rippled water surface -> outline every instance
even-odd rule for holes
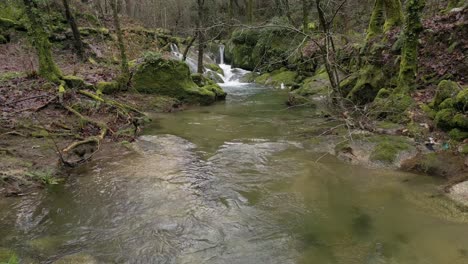
[[[135,145],[136,152],[121,153],[113,152],[74,172],[64,185],[33,196],[0,200],[0,248],[14,249],[25,263],[49,263],[63,256],[80,252],[92,256],[100,263],[339,263],[399,263],[403,264],[436,263],[468,263],[468,215],[438,195],[437,181],[428,177],[392,171],[367,169],[343,163],[332,157],[310,151],[313,142],[307,132],[327,125],[313,109],[288,109],[284,104],[286,92],[258,86],[241,85],[225,87],[229,94],[227,102],[173,114],[158,114]]]

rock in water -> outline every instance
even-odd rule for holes
[[[143,62],[137,66],[132,79],[133,88],[142,93],[163,95],[172,97],[186,103],[198,103],[203,105],[207,105],[215,102],[218,98],[217,93],[211,89],[207,89],[206,87],[200,87],[191,79],[189,67],[185,63],[180,61],[162,58],[156,54],[150,56],[146,56]]]

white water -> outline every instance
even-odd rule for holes
[[[229,65],[224,63],[224,52],[225,48],[224,45],[220,45],[219,48],[220,62],[219,67],[224,71],[224,75],[218,73],[206,68],[203,69],[205,73],[209,72],[213,72],[219,76],[223,81],[223,83],[219,83],[220,85],[227,86],[243,85],[248,83],[243,83],[240,81],[241,77],[250,72],[239,68],[233,68]],[[171,43],[170,46],[173,57],[179,60],[183,60],[183,54],[181,54],[178,47],[176,43]],[[198,62],[192,58],[187,57],[185,61],[189,67],[191,72],[193,73],[197,72],[197,68]]]

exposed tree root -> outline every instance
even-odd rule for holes
[[[146,114],[135,108],[129,105],[118,102],[113,100],[105,99],[93,93],[83,90],[82,90],[77,91],[81,94],[86,96],[92,99],[109,105],[114,107],[126,111],[124,112],[130,111],[134,112],[140,114],[138,115],[146,116]]]
[[[62,150],[64,154],[64,158],[62,160],[63,163],[68,166],[75,166],[84,162],[90,159],[99,149],[101,142],[104,138],[108,132],[108,128],[106,124],[102,122],[96,121],[84,116],[77,111],[70,107],[64,105],[64,108],[79,118],[83,121],[95,125],[100,128],[100,134],[96,136],[92,136],[80,141],[74,142],[72,143]],[[78,156],[78,159],[72,160],[71,159],[72,156]]]

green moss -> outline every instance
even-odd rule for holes
[[[452,121],[452,125],[463,129],[468,130],[468,117],[466,114],[458,113],[453,117]]]
[[[62,79],[65,83],[67,87],[73,89],[77,89],[85,87],[85,81],[81,78],[76,76],[70,75],[66,75],[68,76],[63,76]]]
[[[29,26],[28,31],[31,33],[32,37],[33,46],[35,47],[38,57],[39,65],[39,75],[50,81],[59,82],[62,74],[53,59],[51,49],[51,45],[48,39],[48,35],[44,29],[39,16],[40,12],[30,4],[26,5],[26,13],[29,19]]]
[[[159,110],[163,112],[168,112],[172,111],[173,108],[177,108],[180,104],[180,101],[175,98],[170,97],[166,96],[156,96],[151,100],[150,104],[152,109],[153,108]]]
[[[368,27],[366,39],[369,40],[379,35],[384,32],[387,32],[394,27],[402,24],[403,20],[402,6],[400,0],[376,0],[374,6],[371,17]]]
[[[203,89],[205,89],[214,93],[216,97],[217,100],[223,100],[225,99],[227,94],[224,91],[219,85],[215,84],[210,84],[203,87]]]
[[[398,88],[399,92],[407,93],[415,88],[415,76],[417,75],[418,57],[418,53],[419,35],[423,29],[421,21],[422,12],[425,6],[425,0],[409,0],[406,4],[406,11],[405,26],[403,32],[403,46],[401,54],[401,58],[398,79]]]
[[[374,161],[380,161],[388,163],[392,163],[396,158],[401,151],[408,150],[411,146],[405,139],[398,137],[374,137],[373,140],[378,142],[370,155],[370,159]]]
[[[428,105],[426,104],[420,104],[419,107],[427,114],[429,118],[434,119],[437,113],[435,110]]]
[[[435,96],[433,101],[435,107],[439,107],[440,104],[445,100],[449,98],[454,98],[457,94],[459,92],[459,88],[457,83],[453,82],[454,81],[442,80],[438,85]]]
[[[256,78],[255,82],[262,84],[269,85],[277,87],[280,87],[282,83],[283,84],[287,87],[289,87],[293,86],[297,84],[298,77],[298,73],[297,72],[291,71],[284,69],[279,69],[281,70],[276,70],[270,73],[263,74]]]
[[[197,82],[202,86],[215,84],[212,81],[202,76],[191,76],[188,66],[184,62],[173,60],[167,60],[157,56],[155,57],[146,57],[144,62],[137,67],[132,80],[134,87],[138,92],[162,95],[172,97],[187,103],[200,103],[205,105],[212,103],[218,98],[216,93],[211,90],[215,89],[210,85],[210,90],[200,87],[192,80],[198,78]]]
[[[266,84],[269,79],[270,79],[271,75],[270,73],[266,73],[262,74],[254,79],[255,82],[261,84]]]
[[[17,263],[17,256],[14,251],[7,248],[0,248],[0,263],[14,264]]]
[[[453,129],[449,132],[449,136],[452,140],[459,141],[463,141],[464,139],[468,138],[468,132],[460,130],[461,129],[456,128],[454,129]]]
[[[438,108],[441,109],[453,108],[454,104],[454,100],[452,98],[448,98],[446,99],[440,104]]]
[[[464,87],[457,95],[455,101],[455,103],[460,110],[464,111],[468,110],[468,87]]]
[[[218,64],[214,63],[205,63],[204,65],[206,68],[216,72],[224,76],[224,72],[223,69],[220,68]]]
[[[109,36],[109,29],[103,27],[99,28],[85,27],[79,27],[80,34],[84,36],[87,36],[93,34],[101,34],[107,36]]]
[[[449,129],[453,127],[453,117],[455,116],[456,112],[454,109],[443,109],[437,112],[437,113],[434,121],[437,127],[443,129]]]
[[[343,82],[340,86],[343,91],[350,91],[347,94],[347,98],[355,102],[360,103],[366,103],[370,102],[374,99],[377,94],[385,84],[386,78],[382,70],[382,69],[370,64],[365,66],[356,73],[354,77],[349,78],[348,82]]]
[[[96,85],[96,90],[104,94],[111,94],[116,92],[120,90],[120,86],[118,82],[112,81],[114,82],[106,82],[102,81],[104,82],[98,82]]]
[[[372,105],[372,110],[371,112],[374,117],[387,118],[392,121],[399,123],[405,122],[408,118],[406,114],[406,110],[414,103],[413,99],[408,95],[401,93],[396,93],[395,91],[391,93],[386,89],[381,89],[375,99]]]

